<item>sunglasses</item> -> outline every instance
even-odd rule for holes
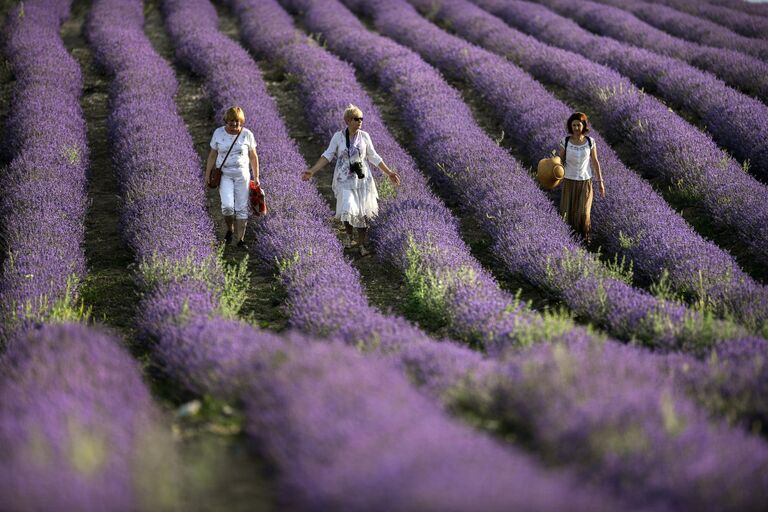
[[[351,120],[359,122],[361,122],[363,121],[363,117],[354,117],[352,118],[351,119]]]
[[[233,120],[235,121],[227,121],[226,123],[227,125],[231,125],[242,124],[241,121],[237,120]]]

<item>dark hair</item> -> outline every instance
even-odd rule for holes
[[[576,120],[581,121],[583,125],[582,133],[586,135],[590,130],[588,122],[588,118],[586,114],[581,112],[574,112],[568,119],[566,126],[566,130],[569,134],[573,134],[571,126],[572,122]]]

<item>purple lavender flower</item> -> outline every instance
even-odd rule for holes
[[[686,0],[648,0],[654,3],[660,3],[674,8],[717,23],[748,37],[768,39],[768,21],[765,17],[767,13],[763,6],[755,6],[750,9],[752,13],[761,14],[761,16],[750,16],[733,8],[734,6],[713,5],[709,2],[698,2]],[[747,2],[739,2],[745,5]],[[742,10],[748,7],[741,7]]]
[[[596,33],[682,60],[712,73],[730,85],[755,96],[764,98],[768,94],[767,63],[739,52],[699,45],[676,38],[643,22],[633,15],[623,10],[589,1],[581,2],[574,8],[569,8],[567,3],[561,0],[535,0],[562,14],[572,18],[585,28]]]
[[[742,36],[716,23],[663,5],[640,2],[633,2],[626,0],[596,0],[602,3],[606,3],[630,12],[647,23],[667,32],[673,35],[699,44],[731,49],[757,57],[764,61],[768,60],[768,41]]]
[[[43,327],[20,334],[0,360],[0,425],[0,493],[3,511],[39,510],[122,511],[172,509],[175,498],[175,457],[170,432],[162,423],[159,412],[153,404],[136,363],[120,346],[120,341],[95,329],[76,324],[63,324]]]
[[[0,196],[0,213],[4,243],[7,253],[0,278],[0,316],[3,320],[0,334],[7,342],[18,329],[48,319],[57,305],[73,304],[77,297],[79,281],[85,274],[85,258],[82,249],[86,203],[86,173],[88,158],[85,123],[79,103],[82,81],[78,64],[67,52],[58,31],[69,12],[70,2],[62,0],[51,2],[27,2],[24,16],[9,15],[3,29],[6,36],[4,50],[16,79],[12,94],[12,107],[6,122],[4,146],[10,163],[3,170],[3,192]],[[56,118],[56,124],[45,121]]]

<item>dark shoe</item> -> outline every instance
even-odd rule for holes
[[[233,232],[231,231],[227,231],[225,235],[225,242],[228,246],[231,242],[233,237]]]
[[[248,246],[244,240],[240,240],[237,244],[237,247],[244,250],[248,250]]]

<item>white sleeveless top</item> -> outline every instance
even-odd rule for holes
[[[560,147],[564,149],[567,140],[567,146],[564,178],[572,180],[584,181],[592,178],[590,139],[593,147],[595,144],[595,140],[588,137],[582,145],[576,145],[566,137],[560,141]]]

